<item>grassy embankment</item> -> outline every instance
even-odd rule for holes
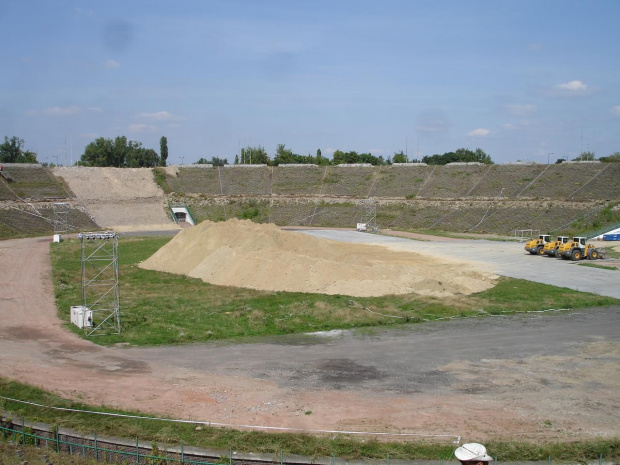
[[[123,342],[135,345],[150,345],[182,343],[253,336],[274,335],[423,322],[429,320],[490,314],[502,314],[554,308],[577,308],[618,304],[616,299],[516,279],[500,278],[497,285],[491,289],[473,295],[448,298],[423,297],[416,294],[370,298],[352,298],[348,296],[282,292],[268,292],[213,285],[185,276],[140,269],[137,264],[151,255],[168,241],[168,237],[150,238],[120,238],[119,243],[119,262],[122,334],[94,338],[97,343],[107,345]],[[69,306],[81,304],[80,242],[76,240],[68,240],[58,244],[52,244],[53,277],[59,317],[69,325]],[[384,317],[377,313],[401,317],[397,318]]]
[[[98,436],[104,435],[152,441],[173,445],[184,444],[222,451],[222,457],[227,457],[229,448],[240,453],[256,453],[273,454],[276,461],[280,453],[305,455],[311,457],[336,457],[349,460],[365,458],[385,459],[389,453],[390,459],[410,459],[447,460],[451,457],[454,447],[448,439],[443,442],[430,442],[418,439],[393,442],[357,438],[344,435],[320,435],[243,431],[203,426],[199,429],[193,424],[166,423],[162,421],[101,416],[86,413],[66,412],[40,408],[0,399],[0,409],[13,415],[13,420],[18,423],[22,416],[31,421],[38,421],[62,427],[69,427],[85,434],[96,432]],[[599,438],[584,441],[531,443],[511,441],[490,441],[485,444],[492,455],[500,461],[540,461],[549,459],[583,463],[599,459],[600,453],[607,461],[620,457],[620,438],[603,439]],[[95,407],[68,400],[31,386],[0,378],[0,393],[6,397],[23,399],[49,406],[104,412],[137,415],[142,413],[116,410],[100,406]]]

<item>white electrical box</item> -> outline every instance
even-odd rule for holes
[[[54,234],[53,237],[53,243],[60,243],[62,239],[60,234]]]
[[[357,223],[357,231],[366,231],[367,229],[367,224],[365,223]]]
[[[70,306],[71,314],[71,322],[80,328],[87,328],[92,327],[92,311],[84,306]]]

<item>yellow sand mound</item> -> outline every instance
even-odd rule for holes
[[[413,293],[436,296],[448,296],[478,292],[493,286],[493,277],[475,271],[462,262],[448,262],[424,255],[391,251],[383,247],[345,243],[317,238],[305,234],[281,230],[277,226],[256,224],[248,220],[231,220],[220,223],[204,222],[194,227],[184,230],[147,260],[140,264],[141,268],[187,275],[215,284],[273,291],[286,291],[349,295],[361,297]]]

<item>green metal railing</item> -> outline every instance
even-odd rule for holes
[[[26,427],[22,418],[21,427],[18,429],[0,424],[2,439],[25,445],[31,445],[35,447],[43,447],[54,450],[58,453],[66,453],[87,458],[93,458],[97,461],[117,463],[153,464],[162,463],[177,463],[191,465],[208,465],[225,464],[232,465],[232,450],[227,460],[222,460],[218,462],[198,460],[186,457],[184,450],[184,445],[181,441],[179,452],[168,452],[164,454],[152,453],[159,450],[153,446],[149,453],[144,446],[140,446],[137,437],[132,451],[109,447],[112,445],[119,448],[120,445],[105,441],[103,446],[95,433],[93,439],[77,438],[73,440],[61,439],[66,434],[59,434],[58,428],[52,428],[51,437],[37,434],[30,428]],[[125,445],[120,446],[127,449]]]
[[[287,462],[281,449],[278,457],[249,459],[242,457],[233,457],[233,452],[230,446],[227,455],[222,455],[214,461],[207,461],[195,458],[203,454],[197,453],[195,448],[186,453],[182,441],[178,448],[168,447],[161,453],[157,444],[151,443],[150,447],[140,443],[136,436],[133,446],[129,441],[111,438],[99,439],[96,432],[92,437],[85,437],[75,433],[60,432],[57,426],[44,426],[42,430],[39,423],[36,428],[43,431],[43,435],[37,434],[31,426],[27,426],[23,417],[17,425],[10,420],[0,423],[0,432],[1,440],[8,441],[26,446],[51,449],[58,453],[68,454],[105,463],[142,464],[171,464],[175,463],[191,465],[232,465],[236,462],[246,464],[250,462],[280,464],[278,465],[292,464],[297,465],[322,463],[327,464],[329,459],[321,461],[309,456],[305,462],[302,457],[297,457],[291,462]],[[438,460],[423,460],[424,463],[437,463],[441,465],[446,465],[450,460],[440,459]],[[618,463],[614,461],[608,462],[600,452],[598,458],[598,465]],[[333,454],[331,458],[331,465],[338,463],[347,463]],[[391,458],[388,453],[385,460],[385,465],[391,465]],[[551,456],[547,457],[546,464],[551,465],[553,461]],[[529,462],[533,465],[539,465],[546,462]],[[375,465],[384,462],[381,460],[374,460]],[[493,461],[493,465],[498,465],[497,456]],[[574,463],[584,463],[582,457]],[[595,461],[586,462],[592,465]],[[395,462],[403,463],[402,459]],[[520,465],[528,462],[519,462]]]

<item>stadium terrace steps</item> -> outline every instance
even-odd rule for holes
[[[273,201],[270,207],[269,218],[270,222],[274,223],[281,226],[293,225],[302,226],[309,226],[313,224],[315,212],[318,210],[319,202],[314,201],[293,202],[285,202]]]
[[[36,205],[36,209],[31,206],[24,204],[0,207],[0,228],[5,227],[7,235],[1,237],[16,237],[22,235],[29,235],[38,234],[45,235],[54,233],[54,208],[53,203],[44,204],[40,203]],[[68,212],[68,220],[71,230],[70,232],[97,229],[101,228],[95,223],[94,223],[86,211],[80,206],[71,205]]]
[[[589,182],[584,182],[582,188],[571,193],[571,198],[588,200],[599,199],[611,200],[616,199],[620,199],[620,163],[603,163],[604,169]]]
[[[167,180],[171,190],[178,193],[218,195],[222,193],[218,169],[198,167],[179,167],[176,176],[167,176]]]
[[[489,169],[489,165],[475,165],[471,166],[467,165],[458,165],[454,166],[448,165],[443,166],[437,166],[428,182],[424,186],[416,197],[423,198],[458,198],[465,197],[469,191],[477,185],[482,179],[484,175]]]
[[[18,198],[14,192],[10,189],[9,184],[6,180],[2,179],[0,179],[0,201],[10,200],[13,201],[18,199]]]
[[[351,167],[331,166],[326,168],[325,175],[323,179],[321,194],[329,196],[344,196],[365,198],[369,196],[374,179],[375,168],[371,167]]]
[[[580,225],[603,207],[613,207],[620,199],[620,163],[566,163],[559,165],[491,165],[344,167],[291,166],[283,167],[254,166],[248,167],[166,167],[167,180],[172,192],[167,200],[188,203],[196,219],[219,221],[235,217],[282,225],[354,227],[360,213],[357,203],[359,198],[377,198],[377,222],[381,228],[421,229],[430,228],[464,232],[491,232],[508,234],[515,229],[537,229],[552,233],[561,232],[578,219]],[[7,166],[14,183],[0,178],[0,237],[52,232],[49,221],[28,214],[25,199],[52,219],[49,194],[54,194],[74,205],[76,199],[92,213],[94,221],[83,211],[85,228],[98,228],[118,225],[139,226],[174,224],[166,211],[166,196],[155,183],[152,169],[136,169],[58,167],[51,170],[40,165]],[[9,212],[16,208],[25,212]],[[66,190],[63,180],[71,191]]]
[[[376,173],[374,185],[372,186],[369,197],[406,198],[414,198],[431,173],[433,168],[425,165],[409,164],[405,166],[388,166],[380,167]]]
[[[0,200],[13,200],[18,198],[34,200],[42,200],[49,199],[66,198],[70,196],[65,190],[62,184],[45,165],[34,164],[3,164],[5,175],[11,179],[10,183],[5,179],[0,180]]]
[[[600,174],[607,164],[602,163],[598,164],[566,164],[550,165],[543,173],[521,192],[517,195],[519,197],[559,199],[568,199],[576,191],[586,184],[594,177]]]
[[[288,167],[277,167],[273,168],[273,178],[271,192],[276,195],[318,195],[321,191],[322,179],[325,171],[325,167],[311,166],[292,166]]]
[[[556,165],[523,164],[491,165],[461,165],[427,166],[423,165],[366,167],[316,166],[193,168],[178,167],[178,176],[167,177],[172,191],[188,194],[223,195],[282,195],[366,198],[370,197],[412,199],[487,198],[545,198],[562,200],[569,199],[620,199],[620,163],[565,163]]]
[[[236,166],[217,167],[222,185],[222,191],[223,195],[267,195],[271,194],[271,168],[266,166],[248,166]]]
[[[545,165],[492,165],[481,181],[467,194],[471,197],[481,197],[492,198],[500,196],[504,198],[510,198],[514,197],[539,175],[544,169]]]

